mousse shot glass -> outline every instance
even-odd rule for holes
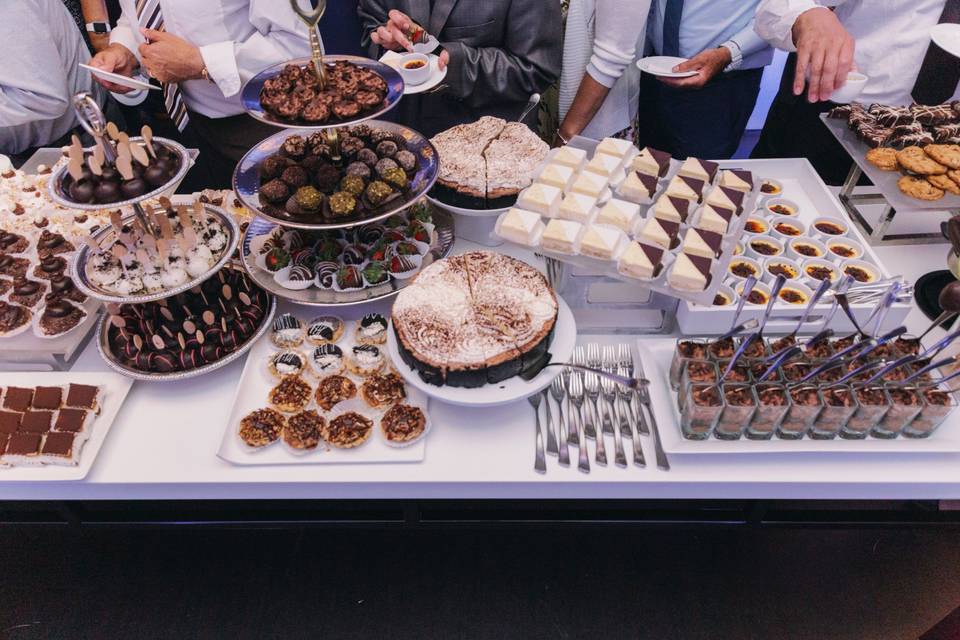
[[[703,339],[693,339],[681,338],[677,340],[669,372],[669,378],[672,389],[675,391],[680,388],[680,379],[687,362],[691,360],[701,360],[707,358],[707,351],[708,341]]]
[[[886,390],[891,402],[889,409],[871,432],[872,437],[890,439],[898,437],[904,428],[913,421],[920,412],[923,406],[923,397],[917,387],[896,385],[888,386]]]
[[[957,402],[954,395],[943,389],[937,388],[927,388],[922,391],[924,402],[920,411],[913,421],[903,428],[902,435],[909,438],[922,438],[929,437],[944,421],[957,406]]]
[[[751,385],[731,383],[723,385],[724,402],[725,406],[714,431],[714,436],[719,439],[728,440],[736,440],[741,438],[752,419],[758,404],[756,395]]]
[[[705,440],[710,437],[723,410],[723,401],[719,386],[706,384],[694,384],[684,389],[682,393],[684,397],[682,404],[683,408],[681,412],[681,430],[684,437],[693,440]]]
[[[890,399],[884,388],[877,386],[869,387],[854,387],[854,392],[856,396],[858,407],[841,431],[840,436],[846,439],[864,439],[883,418],[890,407]]]
[[[783,384],[769,383],[756,385],[755,390],[759,403],[757,410],[747,431],[747,437],[753,439],[769,439],[777,432],[790,407],[790,398]]]
[[[823,400],[816,385],[803,384],[794,386],[789,389],[791,403],[777,433],[779,437],[785,439],[800,439],[810,431],[823,408]]]
[[[810,429],[809,436],[813,439],[834,439],[846,425],[850,417],[855,413],[858,408],[856,396],[851,387],[847,385],[833,385],[822,388],[821,395],[823,402],[823,408]]]

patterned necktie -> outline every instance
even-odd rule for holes
[[[936,105],[947,101],[954,93],[960,80],[960,60],[931,42],[928,48],[911,95],[917,103],[925,105]],[[960,0],[947,0],[940,18],[939,23],[960,23]]]
[[[662,48],[660,55],[667,56],[680,56],[680,25],[682,17],[683,5],[683,0],[666,0],[663,29]]]
[[[177,129],[183,131],[189,120],[188,113],[184,104],[181,92],[177,83],[162,83],[162,88],[166,110]],[[136,8],[139,24],[145,28],[160,31],[164,31],[164,22],[159,0],[136,0]]]

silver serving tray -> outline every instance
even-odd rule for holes
[[[410,181],[409,196],[395,200],[372,214],[333,222],[305,222],[273,216],[261,210],[259,193],[260,185],[259,166],[261,162],[278,151],[283,143],[289,136],[299,134],[296,130],[287,129],[268,138],[252,148],[239,162],[233,175],[233,189],[237,197],[245,206],[259,215],[286,228],[310,229],[314,230],[348,228],[381,220],[409,207],[432,188],[439,174],[439,156],[432,144],[421,134],[405,126],[385,121],[369,121],[369,126],[403,136],[407,142],[407,148],[419,158],[419,169]]]
[[[276,310],[277,302],[276,298],[268,293],[268,307],[261,324],[255,333],[243,344],[239,348],[217,361],[186,371],[179,371],[167,373],[151,372],[146,372],[123,365],[114,355],[109,344],[108,336],[110,324],[109,319],[109,314],[104,314],[100,320],[97,329],[97,345],[99,354],[109,368],[118,373],[137,380],[159,382],[176,381],[197,377],[217,370],[229,364],[242,356],[270,329]],[[225,268],[239,268],[231,265]]]
[[[62,187],[64,179],[68,172],[66,163],[51,175],[48,184],[50,195],[54,202],[64,207],[78,210],[97,211],[109,209],[117,209],[162,196],[172,194],[180,184],[193,164],[193,154],[187,149],[175,141],[166,138],[154,137],[153,141],[169,148],[180,157],[181,165],[178,171],[168,183],[150,192],[136,198],[105,204],[85,204],[72,201]],[[130,137],[131,141],[142,141],[143,137]],[[93,147],[84,149],[85,153]]]
[[[308,306],[349,306],[362,304],[394,296],[409,283],[412,279],[392,279],[385,283],[357,291],[341,292],[321,289],[313,286],[303,290],[293,290],[282,287],[273,278],[271,274],[256,266],[255,261],[256,256],[250,251],[251,241],[257,237],[270,234],[277,225],[261,218],[255,218],[246,230],[240,250],[242,266],[257,285],[281,299]],[[438,240],[437,245],[432,247],[424,258],[423,267],[449,254],[453,247],[455,239],[453,217],[448,213],[434,208],[432,216]]]
[[[387,83],[387,92],[383,105],[379,110],[348,120],[339,120],[335,123],[311,124],[297,120],[282,119],[266,111],[260,104],[260,93],[265,81],[280,74],[283,68],[289,64],[304,66],[312,63],[312,58],[308,57],[299,58],[274,65],[260,72],[245,83],[241,90],[241,103],[246,112],[252,117],[262,122],[279,127],[307,130],[319,130],[353,125],[379,116],[393,109],[403,96],[405,87],[403,78],[397,70],[381,62],[363,57],[348,55],[323,55],[323,63],[346,61],[361,67],[369,69],[379,74]]]
[[[188,290],[210,278],[222,269],[232,257],[239,243],[241,235],[239,227],[233,217],[220,208],[209,204],[203,204],[207,212],[218,218],[228,235],[228,244],[218,262],[206,273],[174,288],[154,293],[131,296],[123,296],[102,289],[88,279],[85,267],[91,249],[85,244],[81,245],[76,252],[70,267],[72,277],[78,288],[89,296],[109,303],[130,304],[140,304],[166,298]],[[96,232],[92,237],[94,241],[101,245],[105,239],[112,238],[115,231],[111,225]],[[124,223],[135,220],[134,215],[123,219]]]

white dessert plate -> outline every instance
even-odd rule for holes
[[[439,57],[433,54],[427,53],[429,59],[431,74],[429,78],[424,82],[416,85],[411,85],[405,82],[404,94],[409,95],[423,93],[435,88],[446,77],[448,69],[440,70],[438,65]],[[401,54],[391,51],[387,51],[379,60],[385,64],[398,69],[399,62],[402,58]],[[426,53],[422,51],[416,51],[419,53]],[[415,45],[415,48],[422,45]]]
[[[125,76],[111,72],[108,72],[86,64],[79,63],[79,67],[83,68],[89,71],[94,75],[113,83],[122,86],[132,89],[161,90],[159,86],[151,85],[144,76],[132,77]]]
[[[861,440],[850,440],[839,438],[824,440],[805,438],[798,440],[771,439],[767,440],[753,440],[745,438],[730,441],[713,438],[705,440],[689,440],[683,437],[680,428],[680,416],[677,404],[677,394],[671,390],[668,373],[676,341],[672,338],[645,338],[637,341],[639,356],[648,379],[652,408],[656,417],[664,450],[670,455],[751,455],[760,454],[773,455],[796,454],[881,454],[960,453],[960,424],[951,418],[927,439],[899,438],[889,440],[869,437]]]
[[[960,57],[960,24],[948,23],[943,23],[933,27],[931,31],[931,37],[932,41],[945,51],[956,57]]]
[[[83,446],[77,466],[46,465],[40,466],[15,466],[0,468],[0,481],[38,482],[53,481],[80,481],[88,475],[113,423],[134,381],[116,373],[99,371],[92,372],[0,372],[0,386],[65,386],[71,383],[100,386],[99,402],[101,411],[94,421],[90,437]]]
[[[688,58],[669,56],[650,56],[638,60],[636,64],[641,71],[660,77],[673,78],[680,78],[691,77],[697,75],[697,71],[679,72],[673,72],[672,69],[677,65],[687,61]]]
[[[545,389],[561,371],[563,367],[550,367],[545,369],[530,381],[526,381],[519,377],[514,377],[496,384],[489,384],[479,388],[467,388],[443,386],[439,387],[424,382],[416,371],[409,367],[400,357],[392,324],[388,332],[387,349],[397,370],[409,385],[421,391],[436,400],[460,406],[479,407],[503,405],[522,400]],[[548,350],[552,354],[551,362],[568,362],[575,346],[577,334],[574,316],[565,301],[558,296],[558,313],[553,338]]]

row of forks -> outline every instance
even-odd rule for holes
[[[626,449],[631,449],[633,465],[645,468],[646,462],[640,436],[652,434],[642,405],[649,407],[649,397],[645,388],[633,390],[590,372],[565,367],[548,389],[528,398],[536,413],[536,447],[535,470],[543,474],[547,470],[539,408],[542,401],[546,410],[546,454],[557,455],[559,464],[566,467],[570,465],[569,446],[579,447],[578,469],[588,474],[590,470],[590,458],[587,446],[587,439],[595,440],[595,464],[604,466],[608,465],[606,437],[611,435],[614,448],[614,465],[623,468],[627,467]],[[591,343],[575,349],[570,363],[629,377],[634,377],[634,363],[629,344],[605,345]],[[668,471],[669,464],[663,452],[654,421],[653,435],[658,467]],[[556,405],[558,437],[554,433],[551,396]],[[655,420],[651,410],[649,414],[651,420]]]

